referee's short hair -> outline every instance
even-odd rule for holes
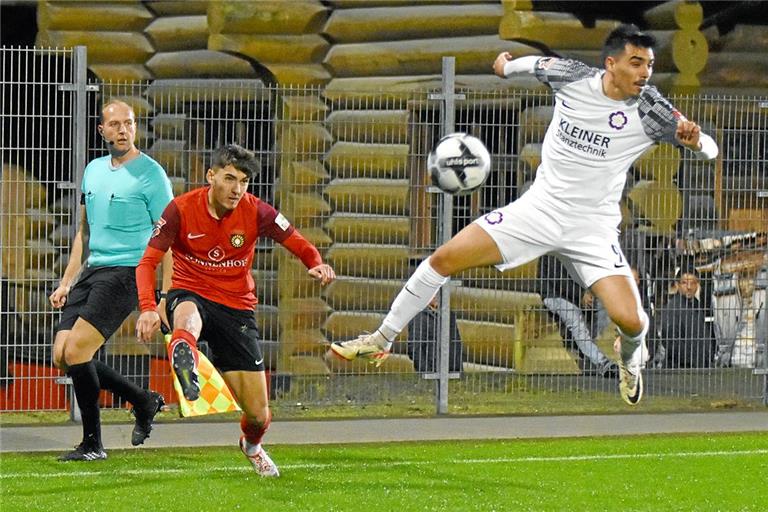
[[[111,106],[116,105],[120,105],[124,106],[128,108],[133,112],[135,118],[135,112],[132,106],[126,102],[116,98],[110,98],[105,100],[101,107],[100,112],[99,124],[104,124],[105,120],[105,111]]]
[[[237,144],[233,143],[221,146],[214,151],[211,158],[211,169],[227,167],[225,166],[230,165],[249,176],[249,178],[253,178],[260,173],[260,164],[256,158],[254,153]]]

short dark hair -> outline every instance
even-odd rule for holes
[[[260,173],[260,164],[254,153],[237,144],[234,143],[221,146],[214,151],[211,158],[211,168],[222,168],[231,165],[236,169],[246,174],[250,178],[252,178]]]
[[[612,31],[608,36],[603,46],[602,55],[603,63],[608,56],[616,56],[624,52],[626,44],[630,44],[640,48],[653,48],[656,44],[656,38],[652,35],[641,31],[635,24],[622,24]]]

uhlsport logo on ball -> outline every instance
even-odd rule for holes
[[[445,192],[453,194],[467,194],[479,188],[487,179],[490,169],[490,155],[484,144],[476,137],[463,133],[452,133],[442,138],[430,153],[428,159],[428,168],[434,185]]]

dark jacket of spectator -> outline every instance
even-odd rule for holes
[[[689,297],[679,292],[671,298],[661,312],[660,319],[660,327],[661,341],[666,347],[666,366],[672,368],[705,368],[711,366],[715,351],[715,343],[711,323],[706,322],[707,311],[703,304],[698,299]]]
[[[422,311],[409,323],[407,351],[414,362],[414,369],[419,372],[438,372],[437,361],[438,341],[438,323],[441,319],[437,309],[429,307]],[[462,348],[460,336],[457,326],[455,313],[451,312],[450,319],[449,372],[458,372],[462,370]]]

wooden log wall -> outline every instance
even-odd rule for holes
[[[43,282],[52,282],[59,277],[61,263],[58,259],[59,253],[53,240],[64,227],[59,225],[57,219],[62,218],[50,211],[46,189],[44,185],[36,180],[32,174],[22,167],[3,162],[0,172],[0,237],[3,241],[0,268],[8,303],[4,308],[14,314],[7,316],[9,336],[29,340],[39,339],[52,328],[50,315],[45,313],[51,308],[47,302],[48,289]]]
[[[268,255],[269,267],[255,270],[257,283],[279,283],[273,287],[260,284],[260,294],[268,298],[265,329],[281,340],[280,367],[299,371],[330,339],[346,338],[348,325],[375,327],[380,317],[360,310],[354,301],[397,286],[417,248],[431,245],[430,228],[421,221],[431,209],[431,196],[411,193],[427,182],[423,163],[416,157],[429,149],[424,142],[434,134],[413,133],[407,101],[415,94],[440,87],[441,56],[456,55],[457,86],[479,90],[544,89],[536,80],[527,75],[504,80],[493,75],[489,66],[503,49],[517,56],[542,53],[542,47],[600,66],[599,52],[607,33],[619,24],[613,20],[599,20],[588,29],[572,14],[534,11],[533,2],[520,0],[421,0],[265,0],[257,2],[199,0],[182,2],[149,0],[120,2],[40,2],[38,45],[88,45],[91,70],[105,80],[157,80],[133,103],[146,102],[148,110],[156,108],[159,91],[172,82],[177,102],[156,109],[150,126],[154,136],[151,152],[164,163],[180,189],[184,180],[202,184],[207,162],[189,156],[210,150],[189,139],[189,133],[198,131],[185,116],[182,106],[189,103],[182,81],[197,78],[249,78],[304,88],[299,95],[285,95],[276,111],[277,188],[274,195],[280,209],[317,245],[338,269],[348,269],[337,286],[323,292],[306,279],[303,268],[279,249]],[[700,32],[702,9],[698,2],[672,0],[646,12],[645,22],[659,39],[656,82],[664,92],[690,92],[699,88],[711,41]],[[762,84],[765,51],[734,72],[733,53],[746,51],[757,37],[747,29],[739,29],[722,41],[704,79],[747,77],[755,84]],[[635,192],[635,214],[644,215],[645,201],[662,184],[666,194],[677,197],[669,164],[646,171],[646,182]],[[540,144],[529,139],[520,153],[532,170],[540,158]],[[678,200],[669,203],[655,229],[666,230],[674,224]],[[551,109],[537,107],[521,114],[546,123]],[[375,247],[378,260],[368,270],[355,265]],[[380,287],[361,295],[359,277],[381,281]]]
[[[267,69],[275,81],[282,84],[303,85],[319,85],[327,82],[331,76],[321,62],[330,44],[319,34],[330,12],[319,0],[243,2],[232,0],[210,2],[208,13],[208,21],[210,32],[208,46],[209,50],[224,51],[248,57]]]
[[[656,77],[651,80],[664,92],[694,93],[700,84],[697,76],[704,68],[708,55],[708,42],[699,29],[703,19],[703,12],[699,3],[680,0],[672,0],[647,11],[644,16],[646,24],[658,39],[656,67]],[[596,20],[594,27],[585,27],[576,16],[563,12],[534,11],[532,2],[503,0],[504,14],[499,26],[499,35],[504,39],[526,43],[545,48],[559,55],[578,59],[596,67],[602,67],[600,53],[606,37],[620,23],[615,20]]]
[[[729,103],[730,108],[737,108],[738,115],[722,116],[723,102],[713,101],[711,105],[712,117],[717,119],[720,130],[716,134],[721,150],[721,160],[716,169],[714,200],[722,228],[737,231],[753,231],[765,233],[768,229],[768,203],[753,191],[768,188],[768,177],[758,160],[764,157],[759,148],[760,133],[764,133],[768,115],[761,102],[749,100]],[[701,74],[702,90],[712,94],[723,94],[737,96],[757,96],[764,100],[768,86],[768,31],[764,25],[738,24],[721,34],[715,26],[704,31],[712,50],[705,69]]]
[[[676,69],[675,75],[668,77],[657,77],[660,89],[673,93],[691,94],[698,91],[701,84],[698,76],[704,69],[709,53],[709,47],[706,39],[700,29],[703,19],[703,9],[698,1],[672,0],[644,12],[644,19],[659,42],[659,51],[657,51],[657,61],[672,60]]]
[[[144,80],[153,77],[145,65],[155,52],[153,44],[143,31],[155,19],[152,11],[140,2],[70,2],[40,1],[38,5],[38,31],[35,45],[46,47],[68,47],[83,45],[88,47],[88,59],[89,67],[96,75],[105,80],[126,81]]]
[[[764,95],[768,85],[768,31],[764,25],[755,25],[739,24],[723,34],[715,27],[711,27],[704,32],[712,51],[705,68],[701,75],[702,87],[705,92],[713,93],[756,95]]]

